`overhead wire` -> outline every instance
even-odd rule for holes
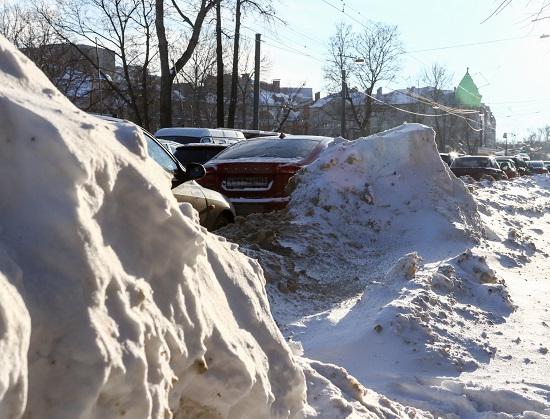
[[[472,129],[477,131],[481,130],[471,126],[468,122],[480,123],[463,115],[478,113],[474,110],[467,110],[451,107],[437,102],[421,96],[408,96],[417,102],[437,107],[446,113],[440,114],[424,114],[403,109],[382,101],[372,96],[365,93],[374,100],[385,104],[401,112],[420,116],[433,117],[452,115],[459,117],[465,120]],[[263,34],[264,39],[260,40],[264,44],[277,49],[302,56],[305,56],[317,62],[324,63],[325,61],[306,52],[288,45],[287,43],[280,39],[278,35],[271,35],[267,36]],[[405,54],[409,54],[473,46],[530,38],[530,36],[523,36],[521,37],[516,37],[462,44],[418,50],[409,51],[405,51]],[[355,22],[366,28],[366,25],[345,11],[345,6],[359,14],[361,14],[343,1],[342,0],[343,8],[339,8],[327,0],[321,0],[322,2],[346,16]],[[288,22],[281,22],[285,28],[305,39],[311,40],[320,44],[319,40],[295,30]],[[255,32],[260,32],[253,28],[242,25],[245,29]],[[251,39],[253,39],[245,35],[241,34],[241,36]],[[402,94],[404,94],[402,90],[398,90]],[[416,58],[412,54],[411,57]]]

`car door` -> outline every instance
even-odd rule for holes
[[[194,181],[189,181],[181,183],[176,181],[172,184],[180,184],[171,190],[178,202],[186,202],[192,205],[199,214],[201,223],[206,222],[208,208],[206,198],[198,184]],[[148,150],[149,156],[159,164],[164,170],[173,175],[180,170],[176,159],[151,137],[146,134]]]
[[[204,225],[207,220],[208,214],[208,210],[207,201],[201,187],[194,181],[189,181],[183,183],[172,190],[175,197],[178,202],[186,202],[192,205],[199,214],[201,224]]]

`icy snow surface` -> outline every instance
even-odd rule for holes
[[[244,251],[260,260],[269,283],[268,290],[274,316],[285,336],[303,348],[306,357],[342,366],[364,386],[400,403],[428,411],[436,417],[542,417],[550,414],[550,369],[547,362],[550,283],[548,252],[550,232],[550,183],[547,177],[466,186],[450,172],[437,153],[432,129],[418,124],[407,124],[385,132],[351,142],[338,141],[291,181],[291,199],[288,211],[250,216],[225,229],[224,234],[241,244]]]

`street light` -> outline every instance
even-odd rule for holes
[[[346,103],[347,90],[346,81],[346,70],[342,68],[341,72],[342,82],[341,100],[342,102],[340,136],[344,138],[346,137],[346,111],[345,113]],[[365,59],[360,57],[356,57],[340,54],[339,53],[340,58],[348,58],[353,59],[355,64],[365,64]]]

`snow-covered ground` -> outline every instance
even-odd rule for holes
[[[260,260],[270,283],[268,290],[275,319],[287,338],[300,343],[307,357],[342,366],[364,386],[403,404],[418,407],[438,417],[496,417],[550,415],[549,321],[550,263],[548,259],[550,231],[550,178],[541,176],[505,182],[466,185],[452,175],[437,155],[432,130],[418,125],[409,125],[353,142],[342,142],[326,150],[319,160],[293,179],[290,210],[265,216],[251,216],[223,232],[241,244],[244,251]]]
[[[28,60],[0,36],[0,344],[0,418],[189,418],[528,417],[550,416],[549,311],[550,178],[542,176],[505,182],[466,185],[453,176],[437,155],[432,129],[412,123],[356,142],[337,141],[313,164],[293,179],[289,211],[247,217],[222,232],[260,263],[240,252],[237,245],[202,228],[189,204],[179,206],[170,193],[168,176],[148,158],[141,131],[129,123],[112,124],[75,109]]]

